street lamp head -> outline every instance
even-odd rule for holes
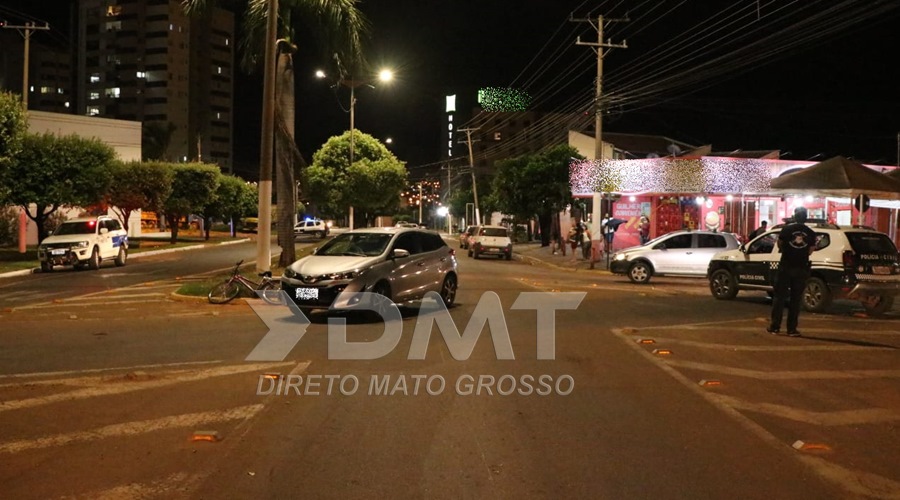
[[[378,79],[383,82],[388,82],[392,80],[393,78],[393,74],[392,70],[384,69],[379,72]]]
[[[323,70],[316,70],[315,74],[316,78],[322,79],[327,77],[326,73]]]

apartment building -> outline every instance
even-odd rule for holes
[[[77,37],[76,111],[80,114],[143,122],[144,156],[172,161],[200,160],[218,164],[227,172],[232,165],[232,113],[234,58],[234,15],[222,9],[210,9],[203,17],[187,17],[178,0],[78,0]]]

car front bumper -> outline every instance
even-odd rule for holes
[[[630,266],[631,262],[626,260],[614,260],[610,262],[610,266],[609,271],[615,274],[626,274]]]

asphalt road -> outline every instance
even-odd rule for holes
[[[0,314],[0,496],[7,498],[631,498],[900,498],[900,472],[895,465],[900,415],[900,325],[895,317],[876,320],[854,316],[849,308],[827,315],[802,315],[800,340],[765,335],[766,297],[749,294],[731,302],[714,302],[702,281],[658,279],[649,286],[635,286],[620,277],[562,271],[512,262],[462,258],[458,304],[449,313],[461,333],[479,311],[493,317],[467,359],[454,360],[438,329],[433,329],[424,360],[407,359],[419,315],[407,312],[399,345],[383,358],[366,361],[328,360],[328,319],[318,314],[284,362],[248,363],[243,360],[268,330],[247,304],[214,306],[199,302],[173,302],[151,285],[132,284],[61,303],[37,303]],[[511,308],[522,292],[586,292],[577,310],[556,311],[555,359],[538,359],[536,311]],[[349,318],[349,340],[370,341],[380,338],[382,324]],[[515,359],[498,360],[490,333],[501,333],[506,325]],[[292,390],[258,394],[270,384],[264,372],[294,383]],[[530,393],[521,382],[549,376],[551,391],[534,382]],[[492,292],[500,300],[503,322],[489,304]],[[372,388],[372,377],[387,385]],[[191,258],[215,265],[199,254]],[[220,255],[223,265],[235,255]]]

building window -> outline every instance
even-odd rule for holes
[[[222,74],[222,68],[223,67],[219,66],[217,68],[217,74]]]
[[[225,45],[225,46],[229,46],[230,44],[230,39],[226,37],[224,41]]]
[[[502,138],[501,132],[495,132],[494,135],[494,140],[496,141],[500,141]]]
[[[113,88],[109,88],[105,89],[105,94],[107,98],[119,98],[120,96],[120,89],[119,87],[115,87]]]
[[[71,102],[67,101],[64,104],[65,109],[70,107],[70,103]]]
[[[120,15],[122,10],[122,7],[117,5],[111,5],[107,7],[107,11],[106,14],[108,17],[112,17]]]
[[[170,23],[169,26],[169,30],[172,31],[174,30],[174,24]]]
[[[91,106],[87,107],[87,115],[90,116],[96,116],[100,114],[100,110],[99,106]]]
[[[105,27],[106,31],[116,31],[121,30],[121,21],[112,21],[114,22],[109,22],[105,23]]]
[[[136,77],[139,78],[146,78],[146,72],[144,71],[137,71],[136,73]]]
[[[50,87],[44,86],[43,85],[40,89],[41,94],[45,94],[52,93],[54,89]]]
[[[216,119],[221,119],[221,112],[217,112],[216,115]]]
[[[62,88],[58,88],[57,91],[58,94],[64,94],[64,89]]]
[[[90,83],[96,83],[100,81],[100,74],[98,73],[93,73],[95,74],[91,74],[89,79]]]
[[[92,100],[98,100],[100,97],[100,93],[97,91],[92,91],[91,93],[90,91],[89,99]]]

